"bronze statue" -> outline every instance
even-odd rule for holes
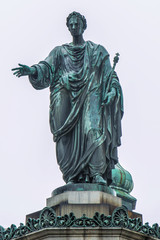
[[[87,26],[85,17],[79,13],[73,12],[67,17],[67,26],[73,38],[71,43],[56,47],[51,51],[47,58],[37,64],[30,67],[25,65],[19,64],[20,67],[12,69],[17,77],[28,75],[31,83],[34,88],[39,90],[50,86],[50,126],[56,146],[57,161],[63,174],[64,181],[69,184],[82,182],[87,183],[97,183],[110,185],[112,180],[111,175],[111,171],[118,161],[117,148],[120,144],[121,130],[121,120],[123,113],[123,101],[122,92],[117,75],[113,72],[110,64],[109,55],[105,48],[90,41],[84,41],[83,37],[83,33]]]

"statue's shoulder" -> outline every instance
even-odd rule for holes
[[[109,56],[109,54],[105,47],[99,44],[97,44],[91,41],[86,41],[86,45],[87,44],[89,48],[92,48],[96,51],[104,53],[104,54]]]
[[[59,54],[59,53],[61,50],[62,46],[56,46],[54,49],[53,48],[49,54],[49,56],[53,56]]]

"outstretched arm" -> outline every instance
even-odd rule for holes
[[[30,67],[26,65],[21,64],[17,64],[20,66],[12,69],[14,75],[18,77],[24,76],[28,76],[30,82],[34,88],[38,90],[43,89],[49,87],[52,83],[54,79],[55,74],[55,70],[57,66],[60,66],[56,63],[58,62],[59,49],[57,46],[56,48],[52,50],[52,51],[49,55],[44,61],[40,61],[38,64],[34,64],[34,65]]]
[[[40,90],[38,89],[43,89],[49,86],[51,81],[50,75],[51,76],[49,67],[48,67],[47,63],[45,64],[41,63],[34,65],[32,67],[26,66],[28,65],[19,64],[18,63],[19,67],[15,68],[12,69],[14,75],[18,77],[18,78],[24,76],[28,76],[30,82],[35,89]]]
[[[26,65],[21,64],[17,64],[21,67],[14,68],[11,70],[15,72],[13,74],[18,77],[30,75],[35,75],[36,73],[37,72],[35,67],[30,67]]]

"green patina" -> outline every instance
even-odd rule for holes
[[[110,65],[109,54],[103,46],[83,39],[83,33],[87,26],[85,17],[75,11],[67,17],[67,26],[73,38],[72,42],[61,46],[55,47],[45,59],[36,64],[31,67],[20,64],[18,68],[12,69],[17,77],[19,77],[27,75],[33,87],[38,90],[50,87],[50,126],[56,146],[57,161],[63,174],[63,178],[66,183],[98,183],[110,186],[112,180],[112,170],[118,161],[117,148],[121,144],[120,140],[121,136],[121,119],[123,115],[123,99],[121,87],[117,75],[114,70],[119,58],[119,54],[114,58],[113,69]]]
[[[136,209],[135,208],[137,199],[130,195],[130,193],[133,189],[134,186],[131,174],[126,170],[118,163],[112,171],[112,185],[111,183],[110,187],[115,190],[117,196],[121,198],[122,198],[122,203],[130,210]]]
[[[128,217],[128,210],[124,207],[120,207],[115,209],[111,215],[106,216],[97,212],[95,214],[91,219],[84,214],[81,218],[76,218],[72,212],[68,215],[60,216],[56,216],[55,211],[51,208],[45,207],[41,212],[39,218],[35,219],[31,218],[28,219],[25,226],[22,222],[18,228],[12,224],[9,228],[5,230],[4,228],[0,226],[0,240],[9,240],[25,236],[31,233],[39,231],[43,229],[50,228],[77,228],[81,227],[86,228],[94,228],[98,227],[102,228],[119,227],[131,230],[137,232],[139,232],[147,236],[151,236],[160,239],[160,228],[158,224],[153,224],[152,228],[147,222],[144,226],[140,218],[136,218],[132,219]]]

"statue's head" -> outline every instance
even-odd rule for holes
[[[70,14],[69,15],[67,18],[66,24],[68,28],[72,35],[72,36],[77,35],[83,34],[84,31],[87,27],[87,23],[85,17],[79,13],[74,11],[75,12],[73,12]]]

